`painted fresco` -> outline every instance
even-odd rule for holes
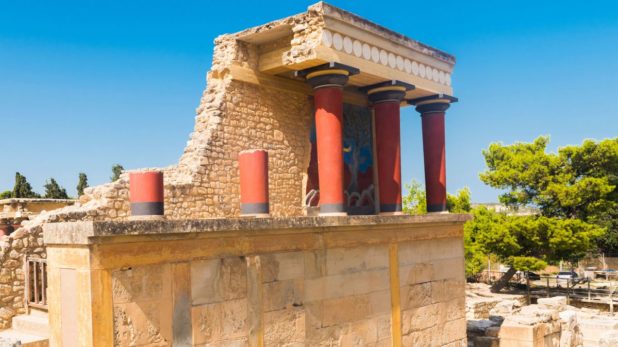
[[[375,214],[374,204],[373,159],[371,117],[370,109],[364,107],[344,104],[344,134],[343,138],[344,178],[344,183],[348,214]],[[308,178],[305,201],[307,206],[319,206],[319,183],[315,124],[313,124],[310,137],[311,145],[311,158],[308,170]]]

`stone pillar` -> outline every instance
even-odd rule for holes
[[[268,152],[264,150],[259,150],[249,150],[240,152],[239,157],[240,181],[240,207],[242,216],[268,216],[269,212],[268,173]]]
[[[302,71],[296,74],[306,77],[307,83],[314,88],[314,99],[318,169],[320,200],[320,215],[346,215],[346,204],[344,192],[343,129],[343,87],[347,82],[351,74],[358,73],[358,69],[335,63],[330,63]]]
[[[389,81],[364,88],[367,92],[369,100],[373,106],[375,122],[375,140],[377,155],[378,183],[380,214],[401,214],[402,208],[401,185],[401,159],[400,136],[400,103],[405,96],[406,90],[414,89],[414,86],[398,81]]]
[[[148,171],[144,172],[136,172],[129,175],[130,189],[131,219],[156,218],[162,218],[164,214],[164,194],[163,173],[159,171]]]
[[[421,113],[422,123],[423,143],[427,212],[447,212],[446,203],[446,174],[445,151],[445,112],[449,107],[451,102],[457,101],[457,99],[452,97],[440,95],[422,98],[410,102],[416,105],[416,110]]]

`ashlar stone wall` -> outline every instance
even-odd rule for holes
[[[466,345],[464,270],[462,227],[465,215],[440,215],[436,216],[375,216],[272,219],[209,219],[200,221],[60,223],[46,225],[45,239],[48,243],[51,343],[91,345],[92,337],[119,346],[169,346],[173,345],[214,346],[435,346],[462,347]],[[63,307],[77,307],[78,321],[63,313]],[[72,289],[60,278],[75,278]],[[80,238],[80,230],[97,236]],[[77,288],[84,293],[79,296],[71,295]],[[76,336],[67,331],[80,331]]]

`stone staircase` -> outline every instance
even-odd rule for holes
[[[48,347],[49,329],[48,316],[46,312],[32,309],[29,315],[19,315],[12,318],[12,326],[9,330],[0,331],[0,347],[15,347],[19,346],[26,347]]]

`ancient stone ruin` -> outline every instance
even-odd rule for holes
[[[454,57],[323,2],[310,6],[306,12],[215,39],[213,61],[189,141],[178,164],[162,169],[145,169],[124,173],[117,182],[87,189],[77,205],[41,215],[15,233],[38,241],[43,234],[46,288],[29,298],[48,309],[51,346],[466,346],[466,333],[462,226],[469,216],[446,213],[445,112],[455,100],[451,86]],[[428,216],[401,215],[400,107],[416,106],[422,126],[424,157],[416,161],[425,168]],[[13,285],[24,281],[24,258],[32,255],[39,242],[24,244],[23,238],[7,237],[0,248],[0,264],[15,261],[0,289],[10,292]],[[12,297],[10,303],[0,302],[0,327],[9,327],[12,316],[37,308]],[[20,246],[20,257],[11,257]]]

